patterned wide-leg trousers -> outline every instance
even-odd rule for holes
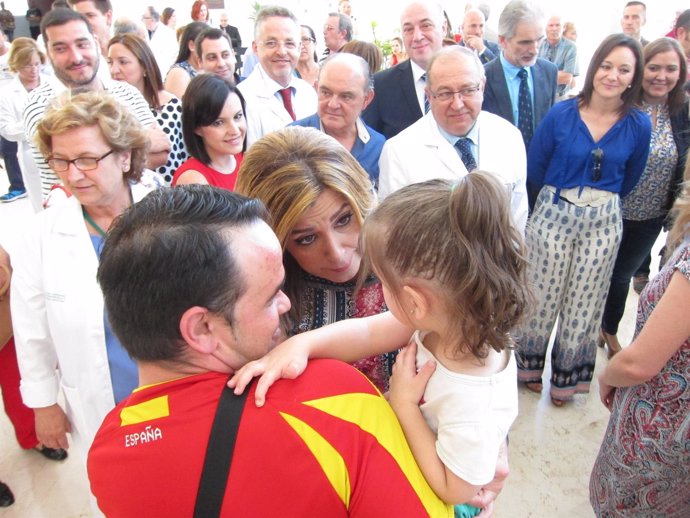
[[[526,240],[529,256],[529,276],[536,299],[536,306],[529,319],[516,334],[519,363],[518,380],[524,382],[541,381],[549,339],[557,318],[560,317],[551,357],[551,396],[557,399],[568,400],[575,394],[588,392],[595,365],[597,337],[604,304],[622,232],[621,210],[618,195],[600,207],[580,207],[558,198],[554,204],[554,194],[547,188],[542,188],[526,230]]]

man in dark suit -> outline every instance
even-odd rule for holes
[[[402,37],[410,59],[405,61],[390,69],[377,73],[374,77],[374,88],[376,95],[371,103],[364,112],[362,117],[365,123],[389,139],[418,120],[427,110],[428,102],[425,97],[424,89],[426,85],[426,72],[433,53],[441,48],[446,26],[442,10],[438,4],[424,1],[415,1],[405,7],[401,16]]]
[[[226,32],[230,38],[232,45],[232,47],[236,57],[236,70],[240,69],[242,65],[241,57],[242,55],[242,43],[239,31],[236,27],[229,25],[228,20],[228,16],[225,12],[220,15],[220,28]]]
[[[544,19],[538,7],[523,0],[513,0],[506,5],[499,19],[499,42],[502,48],[499,58],[485,65],[486,77],[486,84],[482,109],[500,116],[512,123],[521,131],[526,147],[529,146],[534,130],[555,102],[557,87],[557,67],[548,61],[537,57],[539,44],[544,35]]]
[[[482,64],[486,64],[496,58],[500,53],[500,47],[495,43],[489,41],[483,38],[485,25],[485,18],[483,13],[479,9],[471,8],[466,11],[461,28],[462,34],[461,46],[465,46],[474,50],[477,54]]]

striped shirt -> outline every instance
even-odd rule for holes
[[[24,123],[25,131],[32,148],[32,156],[40,173],[41,181],[41,188],[43,199],[47,197],[53,185],[61,183],[56,174],[51,170],[42,154],[34,142],[35,133],[39,122],[42,118],[47,107],[54,98],[69,89],[56,78],[52,78],[30,92],[28,102],[24,110]],[[131,109],[143,127],[147,128],[155,124],[155,120],[146,101],[136,88],[124,82],[101,79],[105,91],[110,94],[123,104]]]

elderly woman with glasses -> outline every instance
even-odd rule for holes
[[[637,41],[620,33],[604,39],[590,62],[583,89],[578,97],[558,103],[549,112],[537,129],[528,151],[527,163],[528,189],[535,204],[526,230],[526,241],[529,253],[529,274],[537,299],[537,305],[530,319],[517,334],[519,378],[529,390],[540,392],[547,348],[557,317],[559,321],[552,352],[550,397],[554,405],[561,406],[576,394],[588,392],[594,370],[598,332],[607,291],[622,231],[620,197],[631,192],[643,172],[649,150],[651,127],[649,117],[634,107],[639,95],[643,77],[642,49]]]
[[[129,111],[109,95],[99,92],[89,92],[60,98],[46,112],[37,129],[37,145],[71,197],[39,214],[10,251],[14,268],[11,291],[11,307],[21,379],[21,392],[25,404],[35,410],[37,435],[42,444],[51,448],[68,448],[66,433],[71,432],[74,449],[85,459],[90,444],[105,414],[138,385],[137,369],[110,329],[101,291],[95,280],[103,238],[114,219],[160,184],[152,175],[141,179],[149,146],[146,132]],[[60,390],[64,394],[65,408],[58,404]]]

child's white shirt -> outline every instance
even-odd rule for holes
[[[509,349],[504,352],[509,356],[507,366],[499,373],[488,376],[478,376],[456,373],[449,370],[436,359],[436,369],[428,382],[420,408],[428,424],[437,435],[436,450],[439,457],[448,469],[463,480],[473,485],[482,486],[493,480],[497,463],[499,449],[518,413],[517,370],[515,356]],[[417,346],[416,364],[418,369],[435,356],[422,344],[423,335],[417,330],[413,336]]]

